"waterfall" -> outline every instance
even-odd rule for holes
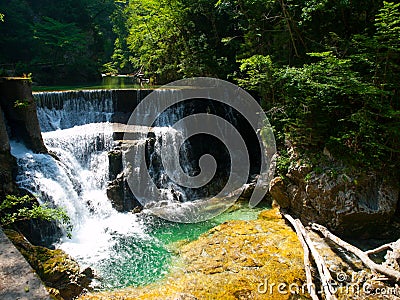
[[[216,139],[199,136],[185,140],[186,134],[184,125],[176,124],[180,120],[193,113],[217,114],[235,124],[237,115],[231,108],[215,105],[208,99],[199,99],[171,106],[159,114],[160,106],[170,98],[181,97],[179,88],[153,91],[159,101],[150,102],[142,111],[136,111],[143,119],[157,117],[154,122],[149,124],[133,123],[127,126],[123,124],[111,123],[117,113],[114,109],[119,108],[124,115],[127,109],[124,105],[134,105],[141,100],[141,91],[124,91],[123,97],[115,91],[93,91],[36,93],[38,118],[41,126],[43,139],[50,154],[36,154],[28,150],[21,144],[12,141],[12,153],[17,159],[19,167],[17,179],[19,186],[37,196],[38,200],[51,206],[64,208],[71,219],[73,227],[72,239],[62,238],[56,246],[64,250],[77,260],[81,265],[93,267],[103,279],[102,286],[112,288],[151,282],[164,274],[171,254],[164,248],[163,237],[151,234],[160,220],[149,215],[147,210],[140,214],[116,212],[107,196],[107,188],[110,183],[108,154],[110,150],[121,151],[124,159],[124,176],[128,181],[130,177],[137,177],[137,189],[146,191],[145,195],[153,195],[154,200],[165,202],[171,207],[171,214],[176,213],[176,209],[193,208],[194,214],[197,212],[193,202],[209,195],[215,195],[226,182],[226,178],[230,166],[229,155]],[[175,161],[172,156],[179,157],[179,163],[184,173],[191,177],[200,173],[199,158],[209,152],[219,163],[215,178],[203,186],[194,188],[177,184],[174,180],[175,165],[166,169],[163,159]],[[139,174],[145,169],[154,185],[142,180]],[[217,208],[219,204],[216,198],[213,208]],[[226,128],[222,127],[215,130],[223,132]]]
[[[150,282],[165,273],[166,265],[170,254],[157,239],[147,233],[148,216],[117,212],[108,198],[106,192],[109,178],[108,151],[112,150],[115,143],[113,139],[114,131],[123,126],[106,122],[112,119],[115,96],[113,91],[87,91],[83,92],[62,92],[36,93],[38,112],[44,142],[50,154],[37,154],[30,151],[23,145],[12,141],[12,153],[17,159],[19,167],[17,181],[20,187],[26,189],[36,196],[41,203],[47,203],[51,206],[64,208],[73,224],[72,239],[63,237],[55,246],[64,250],[78,261],[82,267],[91,266],[102,279],[101,287],[113,287]],[[159,151],[161,143],[174,144],[180,133],[167,127],[177,116],[179,109],[164,115],[158,126],[166,125],[153,130],[156,136],[155,151]],[[151,171],[156,179],[166,184],[165,191],[171,194],[172,185],[154,164]],[[148,137],[139,135],[139,143],[147,143]],[[118,265],[129,265],[126,271]],[[155,158],[156,154],[150,154]]]
[[[115,91],[111,90],[87,90],[85,91],[43,92],[34,93],[34,97],[37,102],[37,113],[42,132],[53,131],[53,130],[70,128],[74,126],[92,123],[106,122],[110,122],[113,112],[113,98],[115,98]]]
[[[54,155],[40,154],[35,154],[25,148],[22,144],[12,143],[12,154],[17,158],[19,169],[17,179],[18,185],[36,195],[39,201],[49,203],[52,207],[63,207],[71,219],[73,225],[72,240],[63,238],[59,246],[77,259],[87,264],[95,263],[109,255],[108,250],[112,245],[112,235],[116,233],[128,235],[133,232],[140,232],[141,228],[135,217],[131,215],[118,213],[113,209],[105,191],[108,178],[108,159],[107,152],[113,145],[111,123],[94,123],[61,130],[43,133],[43,138],[48,150]]]

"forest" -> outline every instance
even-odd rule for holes
[[[388,299],[387,294],[376,292],[393,287],[399,297],[400,260],[400,3],[394,0],[106,0],[1,0],[0,9],[0,241],[3,230],[34,269],[55,299],[126,299],[149,299],[152,295],[158,299]],[[188,97],[166,109],[160,104],[171,95],[177,99],[188,90],[183,84],[154,91],[158,86],[191,77],[219,78],[241,87],[257,100],[265,113],[251,109],[245,98],[237,98],[250,113],[244,115],[236,105],[215,106],[211,87],[197,98]],[[205,120],[224,133],[226,128],[210,121],[216,116],[237,128],[238,136],[224,136],[230,142],[237,142],[243,135],[243,148],[230,147],[216,135],[209,139],[200,125],[191,137],[189,126],[174,126],[189,113],[202,115],[195,127]],[[207,154],[213,157],[220,170],[199,190],[184,189],[165,163],[164,158],[175,162],[171,166],[192,179],[204,174],[202,159]],[[13,299],[30,297],[35,288],[22,277],[0,289],[0,299]],[[130,80],[139,74],[147,81],[139,86],[130,81],[128,86],[117,90],[98,87],[101,79],[117,75]],[[238,189],[213,193],[231,179],[234,167],[248,164],[250,170]],[[13,280],[21,274],[3,266],[13,260],[0,248],[0,277]],[[197,215],[216,211],[221,206],[226,210],[209,219],[172,218],[188,211]],[[260,206],[249,208],[254,195],[262,189]],[[235,159],[239,152],[250,157],[249,162]],[[233,194],[238,196],[228,209],[225,203]],[[152,112],[158,119],[148,124],[140,120],[152,118]],[[264,168],[262,153],[268,156],[268,168]],[[303,291],[291,291],[292,284],[302,286]],[[256,127],[248,120],[254,116],[258,118]],[[280,290],[283,283],[290,291]],[[279,293],[272,295],[274,285]]]
[[[323,0],[151,0],[147,1],[79,0],[66,0],[61,2],[24,0],[4,0],[0,5],[2,20],[0,24],[1,39],[0,68],[2,75],[15,75],[31,74],[34,82],[47,85],[98,81],[101,74],[131,74],[140,70],[156,85],[187,77],[206,76],[221,78],[238,84],[259,99],[276,131],[276,137],[281,146],[288,139],[300,149],[320,153],[326,148],[333,156],[349,162],[353,167],[371,169],[398,176],[400,164],[400,103],[399,99],[400,65],[400,4],[377,0],[337,0],[333,1]],[[285,169],[285,151],[281,150],[281,161],[277,168],[283,173]]]

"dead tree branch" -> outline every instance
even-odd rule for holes
[[[294,220],[288,213],[283,213],[283,215],[292,225],[296,231],[298,237],[303,247],[305,254],[304,260],[307,279],[307,284],[309,288],[309,293],[313,300],[319,299],[315,292],[315,286],[313,284],[310,266],[310,262],[306,253],[310,251],[313,259],[317,267],[325,297],[326,300],[335,300],[337,299],[331,291],[334,291],[335,282],[332,278],[330,273],[323,259],[314,246],[306,230],[299,219]]]
[[[311,226],[312,229],[321,233],[325,238],[329,239],[341,247],[354,254],[363,262],[365,266],[376,272],[380,273],[398,281],[400,280],[400,272],[393,269],[376,263],[369,258],[367,253],[348,243],[342,240],[338,237],[331,233],[328,229],[321,225],[313,223]]]

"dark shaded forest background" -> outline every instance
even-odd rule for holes
[[[364,168],[386,173],[399,179],[400,125],[399,83],[400,85],[400,4],[375,0],[218,0],[150,0],[146,1],[80,0],[48,1],[20,0],[2,0],[0,10],[4,15],[4,22],[0,22],[0,67],[2,75],[19,75],[32,73],[33,81],[42,84],[58,84],[92,82],[100,79],[100,73],[127,74],[142,70],[152,83],[161,84],[185,77],[210,76],[228,80],[239,84],[259,99],[276,131],[278,143],[289,140],[300,149],[318,154],[324,149],[356,168]],[[284,158],[278,167],[283,174],[286,166]],[[286,157],[283,149],[280,156]]]

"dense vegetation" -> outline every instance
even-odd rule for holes
[[[39,205],[35,199],[26,195],[24,196],[8,195],[3,199],[1,199],[0,208],[0,227],[6,227],[15,224],[17,224],[22,221],[27,221],[35,219],[46,221],[56,221],[65,227],[68,237],[71,237],[72,227],[69,217],[63,209],[59,208],[51,208],[44,204]]]
[[[34,81],[46,84],[75,83],[99,80],[99,69],[108,59],[113,50],[113,41],[112,26],[108,19],[114,8],[114,0],[71,0],[59,1],[43,0],[39,1],[31,0],[2,0],[0,4],[0,10],[4,15],[4,21],[0,26],[1,37],[0,42],[0,68],[3,74],[19,75],[32,73]]]
[[[122,1],[100,0],[68,0],[60,2],[24,0],[5,0],[0,6],[5,22],[0,24],[2,34],[0,62],[5,70],[8,63],[19,72],[32,72],[36,81],[53,83],[68,79],[89,80],[99,71],[111,73],[131,73],[141,70],[154,82],[160,84],[184,77],[199,76],[212,76],[236,82],[259,98],[277,131],[277,136],[281,142],[287,137],[300,148],[319,152],[326,147],[334,156],[349,160],[353,165],[384,170],[400,170],[400,120],[399,86],[400,78],[400,4],[378,0],[349,1],[345,0],[172,0]]]

